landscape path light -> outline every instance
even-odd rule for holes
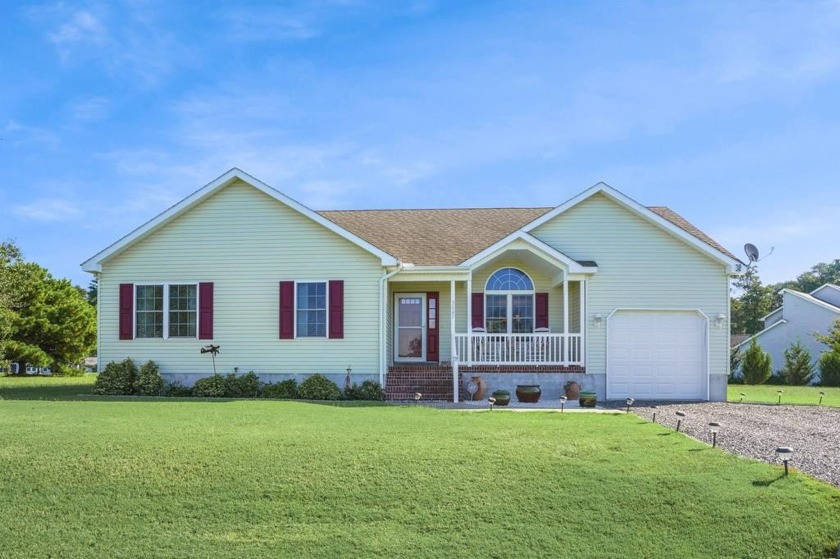
[[[777,404],[780,404],[783,392],[783,390],[779,389],[781,390],[777,390],[778,399]]]
[[[819,400],[818,405],[821,405],[822,403],[823,398],[825,394],[824,391],[820,391],[819,394]]]
[[[776,453],[780,460],[782,460],[784,464],[785,475],[787,476],[789,472],[788,467],[789,461],[792,460],[793,454],[794,452],[792,447],[780,447],[776,449]]]
[[[739,403],[743,403],[744,399],[746,395],[745,393],[741,392],[739,394],[740,398]]]
[[[494,397],[489,397],[488,399],[490,412],[493,408],[496,402],[496,398]]]
[[[560,398],[561,410],[561,414],[564,410],[564,408],[566,401],[567,403],[567,397],[565,396],[561,396]]]
[[[652,405],[651,407],[652,411],[653,409],[652,420],[655,424],[657,421],[656,417],[657,413],[657,407],[656,405]]]
[[[682,422],[682,418],[686,417],[685,413],[681,411],[676,411],[675,414],[678,418],[677,423],[676,432],[680,432],[681,422]]]
[[[717,434],[720,430],[720,424],[717,422],[710,422],[709,424],[709,428],[713,438],[713,448],[717,447],[716,446],[716,438]]]
[[[635,400],[631,397],[626,399],[626,413],[629,413],[630,409],[630,408],[633,404]]]
[[[420,392],[416,392],[414,395],[415,406],[416,405],[417,405],[422,397],[422,395]]]

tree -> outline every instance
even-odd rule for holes
[[[71,366],[86,357],[94,345],[96,336],[96,313],[83,294],[67,280],[53,278],[46,269],[34,263],[24,261],[20,251],[12,242],[0,243],[0,341],[0,348],[3,352],[3,358],[16,362],[20,373],[25,372],[27,364],[52,368],[55,374],[68,374],[72,372]]]
[[[840,353],[832,352],[824,352],[821,356],[819,361],[820,379],[821,386],[840,386]]]
[[[812,361],[812,357],[809,351],[797,341],[784,351],[785,365],[779,373],[787,385],[806,385],[810,383],[814,374],[814,367]]]
[[[751,266],[739,277],[734,282],[733,287],[741,292],[740,296],[731,301],[731,333],[753,334],[763,329],[763,323],[761,319],[772,310],[773,298],[773,292],[771,287],[762,285],[756,266]]]
[[[774,308],[781,305],[781,296],[777,293],[785,288],[791,289],[805,293],[808,293],[827,283],[836,284],[840,285],[840,259],[836,259],[830,263],[819,263],[813,266],[810,270],[799,275],[795,280],[778,283],[771,286],[774,300],[773,303]]]
[[[837,318],[827,336],[815,332],[814,335],[817,339],[828,347],[830,351],[840,355],[840,319]]]
[[[89,303],[95,308],[97,307],[98,297],[98,277],[94,277],[90,282],[86,293],[86,297]]]
[[[769,355],[760,347],[754,338],[744,353],[741,364],[742,376],[745,383],[753,385],[762,384],[770,378],[771,374],[771,360]]]

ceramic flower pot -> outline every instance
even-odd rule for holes
[[[579,398],[579,403],[580,407],[595,408],[597,401],[597,394],[594,392],[581,392]]]
[[[578,399],[581,392],[581,386],[578,382],[574,381],[568,381],[564,387],[565,395],[568,400],[573,400]]]
[[[540,385],[517,385],[516,392],[518,401],[522,403],[537,403],[541,395],[541,390]]]
[[[507,406],[509,403],[511,398],[510,393],[506,390],[501,390],[493,392],[492,397],[496,400],[494,406]]]

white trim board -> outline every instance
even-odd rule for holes
[[[741,274],[745,264],[725,254],[639,203],[603,182],[600,182],[522,227],[520,231],[529,232],[600,192],[620,205],[661,228],[667,231],[711,257],[727,266],[727,271],[732,274]]]
[[[252,176],[237,168],[233,168],[134,230],[81,264],[83,270],[89,272],[100,272],[104,261],[126,249],[137,241],[163,225],[181,215],[216,192],[239,180],[253,187],[274,199],[374,255],[380,258],[383,266],[393,266],[398,264],[398,259],[376,247],[305,206],[276,190]]]

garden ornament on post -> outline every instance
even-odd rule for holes
[[[220,345],[211,345],[200,348],[200,353],[202,354],[206,353],[210,353],[213,361],[214,375],[216,374],[215,356],[220,352]]]

